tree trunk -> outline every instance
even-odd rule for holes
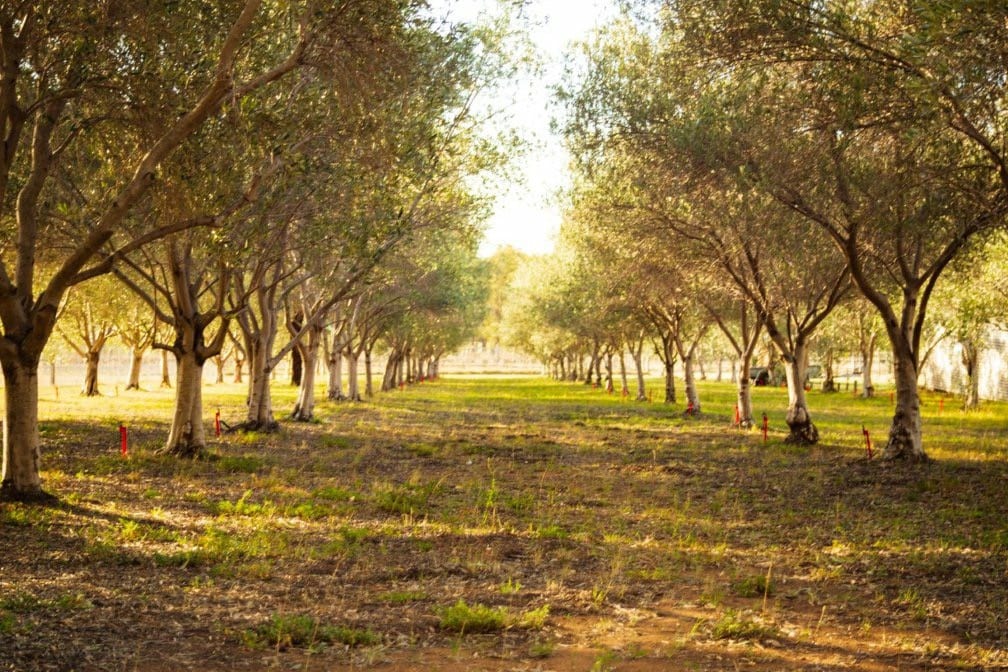
[[[331,401],[340,401],[346,398],[343,391],[342,370],[342,355],[338,347],[334,345],[327,363],[328,373],[327,399]]]
[[[862,392],[861,396],[865,398],[870,398],[874,396],[874,388],[872,378],[872,370],[876,345],[876,335],[872,334],[870,338],[863,344],[861,349],[862,361]]]
[[[358,357],[356,353],[348,352],[344,356],[346,357],[348,376],[348,399],[352,401],[360,401],[361,397],[359,392],[358,375]]]
[[[370,347],[366,347],[364,351],[365,373],[365,394],[368,399],[373,398],[373,382],[372,359],[372,352]]]
[[[915,461],[927,461],[927,456],[922,447],[920,400],[917,385],[918,372],[909,348],[902,339],[893,339],[894,374],[896,389],[896,407],[886,447],[883,453],[883,460],[905,459]]]
[[[98,385],[98,368],[101,352],[100,350],[91,350],[87,352],[86,363],[86,370],[84,383],[80,395],[89,397],[100,396],[100,391]]]
[[[837,388],[834,377],[835,352],[831,347],[826,353],[823,364],[824,372],[824,380],[822,384],[822,392],[836,392]]]
[[[647,401],[647,397],[645,380],[643,368],[643,345],[641,342],[635,350],[630,351],[635,365],[637,381],[637,392],[636,401]]]
[[[817,443],[819,438],[818,431],[811,419],[806,400],[805,381],[807,352],[805,344],[795,344],[793,354],[786,359],[786,375],[789,403],[786,419],[790,432],[784,443],[800,445],[812,445]]]
[[[128,382],[126,388],[128,390],[140,390],[139,384],[142,365],[142,358],[145,350],[138,348],[133,348],[131,352],[131,362]]]
[[[215,384],[222,384],[225,382],[224,373],[224,369],[225,361],[221,355],[216,355],[213,359],[216,369]]]
[[[625,359],[625,353],[621,348],[619,355],[620,372],[621,382],[621,394],[625,395],[629,393],[628,378],[627,369]]]
[[[313,415],[315,403],[315,377],[317,358],[324,332],[321,328],[310,327],[303,337],[303,341],[295,346],[295,351],[300,351],[297,361],[302,364],[300,378],[298,396],[292,412],[292,418],[298,421],[309,421],[313,419]]]
[[[963,409],[968,411],[977,409],[980,405],[979,392],[979,358],[980,352],[976,341],[972,339],[965,339],[961,342],[962,352],[962,360],[965,370],[965,377],[963,395]]]
[[[49,378],[50,386],[56,387],[56,362],[54,359],[49,361]]]
[[[236,352],[235,359],[235,365],[233,381],[235,383],[240,384],[244,382],[243,377],[243,371],[245,363],[244,359],[238,357]]]
[[[160,386],[163,388],[171,388],[171,384],[168,361],[168,350],[162,350],[162,373]]]
[[[605,357],[605,387],[608,392],[612,392],[614,389],[613,364],[613,354],[610,350]]]
[[[738,359],[738,370],[735,376],[737,380],[737,403],[740,428],[748,429],[754,426],[752,400],[751,381],[749,375],[752,359],[752,349],[743,352]]]
[[[38,394],[37,361],[24,362],[19,359],[3,362],[5,410],[5,418],[3,426],[3,448],[2,481],[0,485],[0,500],[29,501],[51,499],[42,489],[39,471],[40,443],[38,428]]]
[[[253,430],[274,431],[279,427],[273,415],[270,383],[272,371],[269,354],[272,350],[272,336],[264,325],[252,350],[249,360],[250,364],[250,377],[247,416],[244,425],[246,429]]]
[[[676,393],[674,372],[675,364],[675,358],[669,357],[665,363],[665,403],[676,403]]]
[[[164,452],[184,458],[195,458],[205,450],[205,434],[202,419],[202,385],[203,363],[194,352],[186,352],[177,356],[175,410]]]
[[[696,382],[693,363],[694,354],[691,350],[682,359],[684,374],[684,383],[687,402],[687,413],[698,414],[701,412],[701,407]]]
[[[381,391],[385,392],[393,389],[395,385],[397,352],[393,348],[388,357],[386,363],[381,387]]]
[[[291,352],[291,385],[299,387],[302,381],[303,369],[306,363],[303,360],[302,355],[298,348],[294,347]]]

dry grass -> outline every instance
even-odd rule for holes
[[[43,402],[44,482],[63,502],[52,508],[0,507],[0,670],[250,669],[391,664],[399,669],[495,669],[865,669],[992,669],[1008,665],[1006,630],[1008,521],[1005,407],[996,404],[970,416],[926,402],[928,447],[937,460],[925,466],[887,466],[863,460],[861,422],[882,437],[889,397],[864,402],[845,395],[811,395],[826,443],[810,450],[787,448],[773,432],[769,441],[728,428],[732,399],[729,385],[706,385],[704,418],[685,420],[673,408],[621,401],[580,385],[519,378],[446,380],[383,396],[371,405],[321,405],[317,424],[284,424],[280,434],[227,435],[213,444],[210,459],[186,463],[155,454],[170,412],[164,393],[140,392],[109,399]],[[225,419],[241,416],[242,389],[213,385],[207,389],[208,416],[219,406]],[[757,404],[770,410],[772,428],[783,429],[780,390],[757,390]],[[445,614],[460,617],[495,615],[493,628],[445,626]],[[118,456],[118,423],[130,425],[133,452],[127,461]],[[278,386],[278,415],[291,391]]]

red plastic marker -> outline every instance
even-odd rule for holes
[[[736,426],[740,426],[741,420],[740,414],[740,410],[738,404],[736,404],[735,407],[735,414],[734,425]]]
[[[689,401],[687,406],[686,413],[687,415],[692,416],[694,415],[694,405],[692,401]]]
[[[873,458],[873,452],[871,440],[869,431],[862,424],[862,430],[865,441],[867,459],[870,460]]]
[[[119,425],[119,430],[121,442],[121,455],[125,457],[128,453],[128,435],[127,428],[122,424]]]
[[[762,427],[764,442],[766,442],[768,437],[768,418],[766,413],[763,413],[763,425]]]
[[[218,408],[215,414],[215,436],[220,438],[221,434],[221,428],[220,411]]]

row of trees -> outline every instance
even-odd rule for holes
[[[241,349],[249,367],[248,427],[275,427],[269,384],[274,366],[296,349],[304,363],[303,390],[295,416],[311,417],[313,361],[331,324],[330,352],[370,353],[379,338],[388,339],[399,361],[434,357],[475,320],[468,302],[481,291],[473,280],[476,224],[485,205],[467,187],[466,178],[491,168],[501,154],[476,133],[475,94],[510,67],[501,52],[503,28],[450,25],[431,16],[422,0],[342,0],[338,2],[245,0],[216,3],[10,2],[0,7],[0,285],[0,354],[6,403],[1,497],[24,499],[42,497],[37,406],[39,361],[57,326],[68,335],[79,330],[61,315],[72,292],[103,276],[116,278],[92,292],[91,303],[114,304],[126,289],[144,306],[120,330],[171,353],[177,363],[176,404],[165,450],[190,457],[204,448],[201,390],[204,363],[221,353],[229,339]]]
[[[763,330],[787,366],[789,441],[812,443],[818,439],[803,389],[810,348],[834,312],[844,305],[861,336],[859,347],[870,357],[874,323],[888,338],[894,361],[896,408],[884,457],[924,460],[917,381],[922,360],[941,328],[929,317],[936,290],[954,297],[971,291],[969,281],[945,290],[938,283],[957,265],[962,278],[981,275],[977,260],[986,256],[996,265],[1004,247],[984,250],[1008,211],[1008,115],[1005,111],[1008,10],[1003,3],[965,2],[927,3],[671,0],[633,3],[621,19],[605,29],[573,59],[560,97],[566,108],[564,127],[577,174],[567,218],[568,268],[577,282],[562,284],[544,309],[546,322],[580,334],[597,363],[599,352],[639,352],[644,332],[654,329],[668,370],[682,362],[690,407],[701,408],[690,378],[697,345],[712,328],[720,329],[739,362],[739,406],[743,423],[753,422],[746,371]],[[530,348],[562,358],[561,333],[540,331]]]

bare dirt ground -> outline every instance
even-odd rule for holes
[[[726,430],[723,418],[684,420],[662,408],[600,401],[585,389],[548,383],[446,382],[365,405],[323,405],[317,424],[285,423],[280,434],[226,435],[212,445],[207,459],[184,463],[154,453],[166,427],[157,423],[133,423],[131,458],[121,459],[106,421],[64,418],[43,423],[46,487],[60,498],[52,507],[0,504],[0,670],[557,670],[1008,670],[1008,503],[1003,493],[1008,470],[1000,460],[945,460],[918,467],[883,467],[840,448],[790,449]],[[483,605],[503,620],[487,625],[451,625],[445,611],[461,601],[467,609]]]

